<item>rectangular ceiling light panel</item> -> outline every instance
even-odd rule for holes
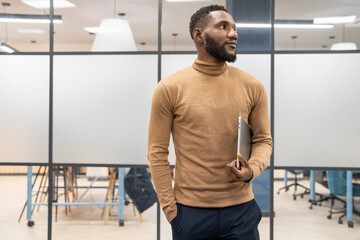
[[[50,7],[50,0],[22,0],[22,2],[32,7],[39,9],[49,9]],[[66,0],[54,0],[53,2],[54,8],[72,8],[76,7],[74,4]]]

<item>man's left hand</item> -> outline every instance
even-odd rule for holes
[[[231,183],[239,181],[241,181],[245,182],[251,180],[251,179],[253,176],[253,172],[251,168],[248,164],[247,160],[245,160],[238,152],[237,156],[241,165],[239,170],[236,166],[237,160],[233,160],[232,162],[227,164],[225,168],[226,168],[226,173],[228,181]]]

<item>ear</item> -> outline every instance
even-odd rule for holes
[[[205,43],[204,42],[204,36],[203,31],[199,28],[195,28],[193,31],[193,33],[194,41],[199,44]]]

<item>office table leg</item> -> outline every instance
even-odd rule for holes
[[[28,220],[27,224],[30,228],[31,227],[34,225],[34,221],[31,220],[31,215],[32,215],[31,211],[32,207],[32,166],[28,166],[27,179],[27,222]]]
[[[353,212],[353,201],[352,203],[353,195],[352,178],[352,171],[347,171],[347,183],[346,206],[348,226],[352,228],[353,226],[352,216]]]
[[[123,206],[124,204],[124,168],[118,168],[118,180],[119,178],[118,187],[118,191],[119,197],[118,195],[119,203],[119,207],[118,205],[119,211],[118,216],[119,220],[119,224],[120,226],[124,226]]]
[[[309,202],[314,203],[316,200],[315,187],[314,170],[310,170],[310,197]],[[309,208],[312,209],[312,205],[314,204],[311,204]]]

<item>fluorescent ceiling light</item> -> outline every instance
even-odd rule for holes
[[[343,42],[339,43],[336,43],[331,46],[331,50],[357,50],[357,47],[355,43],[351,42]]]
[[[48,9],[50,6],[50,0],[22,0],[22,2],[32,7],[39,9]],[[53,3],[54,8],[72,8],[76,7],[74,4],[68,1],[64,0],[54,0]]]
[[[305,29],[329,29],[335,27],[332,25],[324,25],[306,24],[275,24],[275,28],[288,28]]]
[[[274,27],[277,28],[293,28],[312,29],[326,29],[333,28],[333,25],[323,25],[305,24],[275,24]],[[271,28],[271,24],[261,23],[236,23],[236,27],[239,28]]]
[[[322,17],[314,18],[314,24],[336,24],[347,23],[351,23],[355,21],[356,17],[356,15],[354,15],[352,16],[334,17]]]
[[[1,43],[1,44],[0,48],[4,51],[10,53],[18,52],[19,51],[9,45],[5,43]]]
[[[27,34],[45,34],[45,31],[41,29],[18,29],[19,34],[20,33]]]
[[[239,28],[271,28],[271,24],[264,24],[258,23],[260,24],[254,23],[236,23],[236,27]]]
[[[14,14],[0,13],[0,22],[8,22],[27,23],[50,23],[50,17],[49,15],[45,15],[25,14]],[[53,23],[62,23],[62,16],[60,15],[54,15],[54,18]]]

